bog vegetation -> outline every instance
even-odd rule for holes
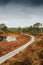
[[[7,60],[5,63],[1,64],[2,65],[43,65],[43,25],[40,23],[36,23],[32,26],[23,28],[19,27],[17,28],[9,28],[4,24],[0,24],[0,35],[4,33],[9,33],[9,32],[14,34],[14,33],[18,34],[25,33],[30,34],[35,36],[35,42],[29,46],[24,50],[17,55]],[[21,38],[21,37],[20,36],[20,38]],[[21,40],[21,42],[22,42],[22,41]]]

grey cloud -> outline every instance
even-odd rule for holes
[[[6,6],[0,6],[0,23],[2,23],[2,22],[8,25],[8,26],[25,26],[25,25],[30,25],[33,24],[38,21],[43,23],[43,6],[42,5],[43,5],[43,0],[0,0],[0,5],[6,5]],[[39,6],[39,7],[33,7],[33,6]],[[41,5],[40,7],[39,5]],[[23,22],[25,22],[23,23]],[[26,23],[24,24],[24,23]],[[12,4],[11,4],[12,3]],[[7,5],[6,4],[7,4]],[[27,6],[26,5],[27,5]],[[29,6],[30,5],[30,6]],[[10,23],[11,22],[11,23]]]
[[[16,4],[14,3],[18,4],[16,3],[21,4],[25,5],[23,4],[28,5],[38,6],[43,5],[43,0],[0,0],[0,5],[1,5],[5,4],[10,3],[10,2]]]

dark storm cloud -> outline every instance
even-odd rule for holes
[[[28,5],[34,5],[32,6],[36,5],[35,6],[43,5],[43,0],[0,0],[0,5],[6,4],[10,2],[15,3]]]
[[[0,0],[0,5],[3,5],[8,3],[12,0]]]

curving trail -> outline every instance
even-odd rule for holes
[[[26,48],[28,47],[26,46],[28,46],[34,42],[35,40],[34,36],[26,34],[24,34],[31,37],[31,40],[24,45],[13,51],[8,53],[9,54],[3,55],[5,56],[0,57],[0,64],[4,63],[5,61],[14,56]]]

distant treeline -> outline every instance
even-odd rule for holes
[[[0,24],[0,33],[6,32],[7,34],[7,32],[16,33],[30,33],[31,34],[36,33],[40,33],[41,32],[42,34],[43,30],[43,27],[41,23],[36,23],[32,26],[23,28],[20,27],[16,28],[9,28],[4,24]]]
[[[33,25],[33,26],[21,28],[22,27],[14,28],[10,28],[9,30],[13,31],[11,32],[20,33],[30,33],[31,34],[36,33],[40,33],[41,32],[42,33],[43,32],[43,28],[41,23],[37,23]]]

